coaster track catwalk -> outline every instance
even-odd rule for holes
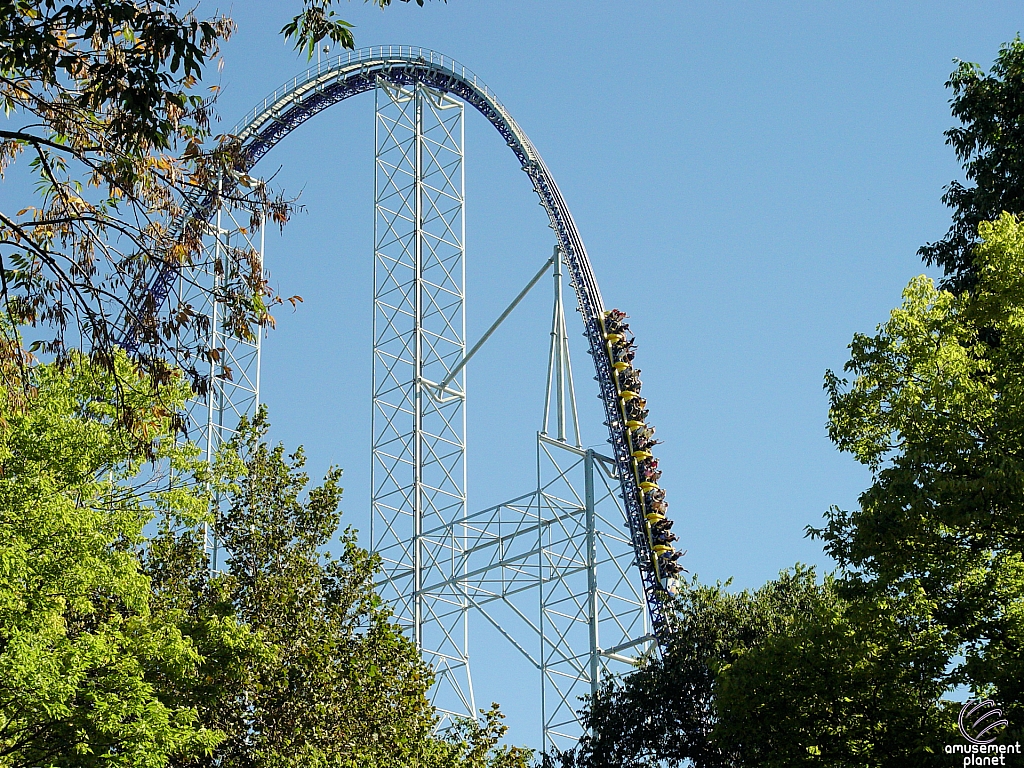
[[[664,513],[663,494],[650,479],[650,453],[640,435],[646,413],[637,392],[640,383],[628,384],[631,365],[623,360],[623,349],[631,360],[629,329],[621,329],[621,316],[605,311],[598,283],[570,210],[544,161],[520,127],[485,85],[471,72],[448,57],[429,50],[411,47],[385,46],[359,50],[324,62],[274,92],[237,125],[233,132],[242,146],[243,167],[236,169],[247,174],[279,141],[314,115],[343,100],[385,84],[398,89],[423,87],[458,98],[481,113],[503,137],[529,178],[556,235],[557,249],[575,292],[598,382],[631,542],[643,586],[653,635],[664,648],[669,630],[666,611],[668,578],[660,556],[672,550],[652,536]],[[148,300],[158,307],[166,303],[178,276],[178,268],[167,263],[150,281]],[[200,204],[197,216],[212,219],[219,204],[219,196],[211,196]],[[125,346],[133,347],[133,334],[129,332]],[[659,494],[652,510],[651,490]],[[224,186],[236,183],[225,178]]]

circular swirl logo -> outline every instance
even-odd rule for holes
[[[959,732],[969,743],[979,745],[990,744],[995,740],[998,734],[998,730],[1008,725],[1008,721],[1002,717],[1002,711],[993,700],[986,699],[981,701],[968,700],[961,709],[958,719]]]

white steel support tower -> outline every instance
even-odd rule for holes
[[[433,703],[450,716],[476,715],[468,658],[467,601],[457,581],[464,558],[464,535],[460,527],[466,515],[465,370],[454,371],[465,355],[464,246],[463,102],[422,85],[395,86],[380,80],[376,92],[375,144],[376,148],[371,509],[371,548],[381,556],[385,575],[380,593],[394,605],[396,619],[405,627],[436,674]]]
[[[204,336],[196,345],[208,358],[207,370],[208,389],[205,395],[189,403],[189,435],[203,451],[205,458],[213,458],[222,443],[234,437],[242,415],[253,418],[259,403],[262,329],[257,328],[252,338],[241,338],[228,327],[228,319],[222,299],[226,287],[243,281],[254,272],[262,276],[265,252],[264,226],[253,231],[248,220],[242,225],[230,207],[220,203],[209,225],[201,261],[180,271],[171,294],[171,300],[183,311],[189,308],[200,316],[208,318]],[[212,571],[221,566],[218,541],[209,527],[206,532],[206,547]]]

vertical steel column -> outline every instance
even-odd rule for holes
[[[600,660],[597,567],[597,543],[595,497],[595,452],[587,449],[584,462],[585,504],[587,551],[586,555],[587,561],[589,640],[590,663],[589,667],[591,695],[597,694],[600,684]]]
[[[197,262],[182,269],[171,293],[173,311],[191,311],[210,320],[205,336],[191,340],[191,345],[208,357],[208,387],[205,396],[192,400],[188,407],[189,430],[203,450],[205,458],[212,458],[223,443],[234,436],[241,416],[254,417],[259,403],[262,329],[257,328],[253,338],[241,338],[230,329],[221,297],[225,285],[239,286],[252,271],[262,273],[265,257],[265,240],[263,222],[259,228],[259,238],[250,230],[247,211],[243,224],[238,221],[233,210],[221,203],[207,232],[205,248]],[[219,541],[207,525],[205,532],[205,547],[212,570],[219,569]]]
[[[423,651],[422,623],[423,555],[422,546],[423,524],[423,348],[422,322],[423,276],[423,110],[421,90],[417,85],[414,94],[414,128],[413,132],[414,154],[413,180],[414,186],[414,217],[413,221],[414,267],[413,277],[414,281],[414,336],[413,379],[415,391],[414,398],[413,433],[414,509],[414,634],[417,650]]]
[[[543,424],[541,434],[548,435],[553,393],[554,389],[555,416],[557,440],[566,442],[566,410],[571,416],[573,431],[573,444],[577,447],[581,447],[581,436],[574,387],[563,301],[562,265],[558,247],[556,245],[553,260],[553,277],[554,293],[551,338],[547,374]]]
[[[223,273],[222,260],[224,233],[222,226],[223,207],[218,206],[215,222],[215,237],[213,249],[213,267],[211,276],[209,339],[208,343],[209,365],[208,375],[209,387],[206,398],[205,457],[208,461],[212,460],[223,436],[217,426],[223,423],[223,398],[214,384],[217,373],[213,351],[218,350],[221,345],[219,341],[220,331],[219,304],[217,297]],[[204,547],[211,572],[219,569],[218,557],[218,536],[209,523],[204,523]],[[219,499],[215,499],[213,504],[215,513],[219,512]],[[222,190],[223,180],[218,179],[218,197]]]
[[[371,548],[381,556],[384,573],[379,592],[394,605],[396,619],[404,626],[435,673],[434,704],[450,717],[476,714],[468,662],[467,600],[457,577],[464,572],[466,497],[465,440],[465,370],[455,370],[465,354],[463,103],[419,84],[397,87],[379,79],[376,95],[374,322],[371,499]]]
[[[223,248],[222,207],[218,207],[215,219],[215,237],[213,249],[213,267],[211,276],[210,319],[208,350],[219,350],[220,325],[218,294],[222,272],[222,252]],[[217,374],[214,355],[209,356],[209,370],[208,374],[210,390],[207,400],[207,409],[205,442],[207,458],[212,458],[215,448],[215,442],[219,436],[215,427],[218,422],[215,411],[219,410],[215,404],[215,393],[214,384]],[[222,187],[222,181],[218,180],[218,195]]]

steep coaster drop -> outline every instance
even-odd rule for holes
[[[643,557],[654,571],[660,585],[668,591],[674,591],[673,581],[683,569],[678,562],[684,553],[675,550],[673,544],[679,537],[670,531],[674,522],[666,517],[668,506],[665,492],[658,484],[662,474],[650,449],[660,442],[654,438],[655,428],[646,423],[649,412],[646,407],[647,401],[640,395],[642,383],[639,377],[640,371],[632,366],[635,353],[635,341],[625,321],[627,315],[619,310],[614,309],[605,312],[601,321],[607,341],[607,350],[620,403],[622,421],[627,432],[628,446],[632,460],[631,472],[639,488],[638,496],[645,511],[643,528],[646,538],[647,548],[637,550],[638,563]]]

